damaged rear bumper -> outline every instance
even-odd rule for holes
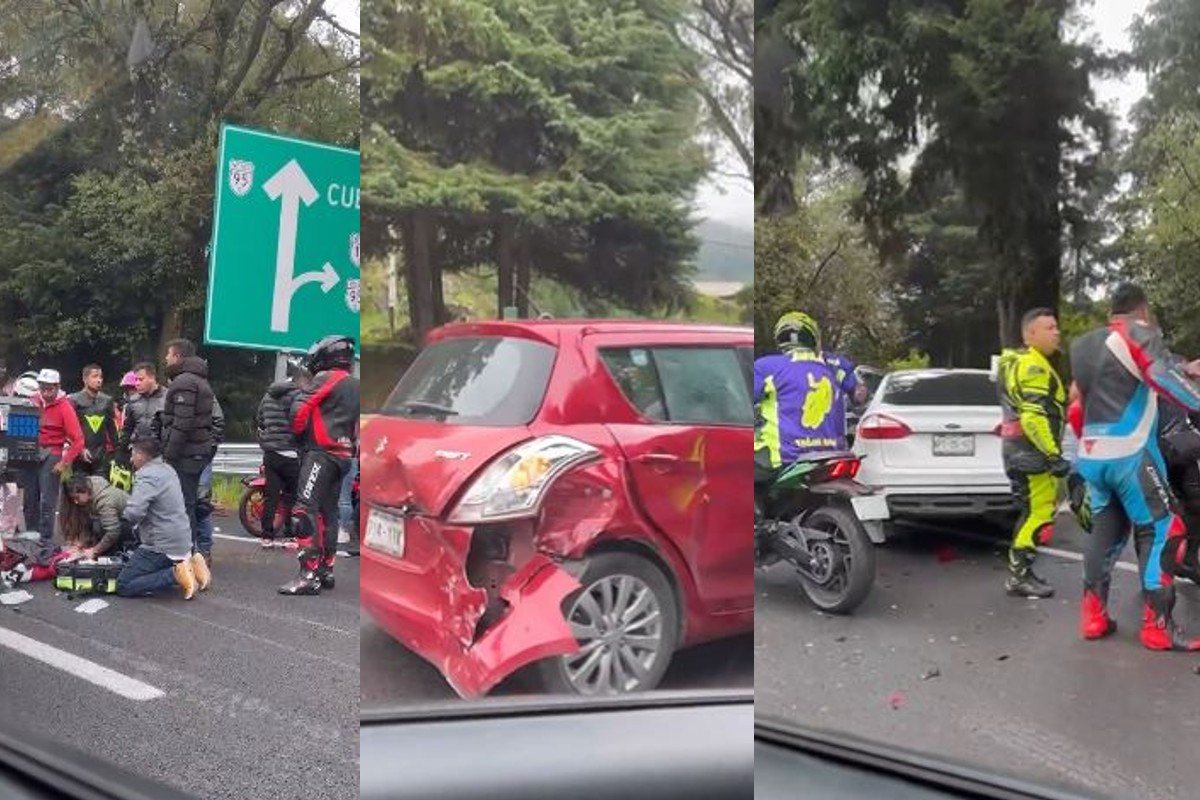
[[[444,525],[435,520],[420,519],[419,535],[411,538],[405,558],[395,558],[364,547],[362,554],[361,604],[377,624],[406,647],[435,665],[461,698],[480,697],[521,668],[540,659],[577,652],[579,646],[562,614],[563,598],[580,587],[577,579],[550,557],[536,552],[500,584],[499,596],[508,607],[479,633],[488,602],[487,591],[469,584],[465,568],[472,530]]]

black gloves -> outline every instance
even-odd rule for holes
[[[1057,455],[1049,458],[1049,473],[1055,477],[1062,478],[1070,474],[1071,470],[1071,463]]]

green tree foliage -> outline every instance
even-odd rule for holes
[[[0,19],[0,197],[0,349],[13,365],[54,364],[73,377],[84,362],[98,360],[115,379],[136,359],[159,357],[164,340],[182,335],[201,340],[217,134],[223,120],[356,147],[358,134],[357,41],[326,15],[319,0],[190,0],[169,4],[97,4],[58,0],[13,0]],[[222,349],[208,353],[215,384],[234,414],[247,417],[271,371],[264,355]]]
[[[991,354],[998,352],[999,340],[996,326],[998,294],[987,249],[978,236],[979,216],[967,206],[961,190],[948,177],[943,177],[910,194],[910,205],[902,219],[908,243],[903,255],[897,262],[894,296],[909,346],[928,356],[935,365],[946,367],[980,367],[986,365]]]
[[[588,294],[640,308],[680,307],[687,300],[689,264],[695,250],[687,201],[706,167],[701,147],[691,142],[700,109],[688,75],[695,57],[678,39],[669,21],[683,19],[684,3],[668,0],[648,4],[629,0],[453,0],[426,4],[404,0],[398,3],[367,2],[363,11],[368,59],[363,78],[363,213],[370,243],[403,248],[411,319],[419,334],[447,317],[441,274],[492,262],[498,269],[498,305],[525,309],[534,270]]]
[[[1089,77],[1110,66],[1089,44],[1074,42],[1066,33],[1074,2],[1029,0],[892,0],[868,3],[839,0],[796,0],[774,4],[757,22],[772,46],[759,42],[759,54],[771,64],[767,84],[757,99],[765,125],[757,134],[767,159],[756,182],[760,207],[769,214],[793,209],[796,200],[785,188],[799,148],[857,168],[864,177],[856,208],[885,261],[903,256],[909,242],[901,222],[912,206],[904,194],[950,176],[974,218],[995,295],[995,315],[1004,340],[1014,342],[1024,308],[1059,305],[1065,231],[1064,207],[1087,192],[1100,173],[1090,141],[1099,141],[1101,151],[1109,141],[1109,118],[1094,102]],[[910,181],[901,174],[901,162],[916,153]]]
[[[888,272],[881,269],[861,223],[854,219],[848,210],[851,199],[861,190],[860,184],[844,175],[811,196],[801,196],[798,212],[785,216],[763,216],[758,219],[755,231],[755,286],[754,325],[759,350],[769,350],[773,341],[773,327],[780,314],[799,309],[813,315],[821,325],[826,347],[848,353],[861,362],[884,363],[898,352],[901,342],[895,307],[891,300]]]
[[[1156,0],[1134,27],[1134,60],[1148,75],[1147,94],[1135,109],[1135,129],[1126,162],[1134,185],[1125,208],[1126,234],[1123,241],[1129,256],[1128,274],[1145,282],[1175,347],[1186,353],[1200,353],[1200,320],[1195,313],[1200,304],[1200,98],[1195,91],[1200,79],[1200,3],[1195,0]]]

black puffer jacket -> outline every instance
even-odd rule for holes
[[[169,462],[195,461],[204,462],[211,460],[215,452],[213,429],[213,414],[214,396],[207,379],[208,370],[206,362],[197,356],[189,356],[167,370],[171,381],[167,389],[162,415],[163,458]]]
[[[297,436],[292,432],[290,412],[299,389],[291,380],[275,382],[270,386],[260,402],[256,415],[257,440],[263,450],[271,452],[298,451],[300,446]]]
[[[158,438],[160,434],[160,417],[165,403],[166,389],[160,385],[155,391],[146,395],[140,395],[127,406],[120,438],[119,452],[127,461],[132,440],[150,436]]]

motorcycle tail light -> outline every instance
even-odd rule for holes
[[[829,475],[829,479],[855,479],[860,469],[861,462],[857,459],[848,459],[835,462],[830,466]]]

